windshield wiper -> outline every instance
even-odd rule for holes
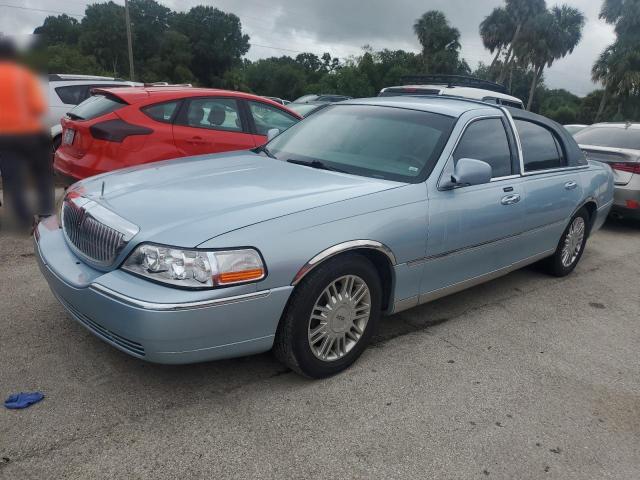
[[[288,159],[287,162],[290,163],[306,166],[318,169],[326,170],[331,171],[343,173],[349,173],[344,170],[330,166],[321,161],[317,160],[308,161],[304,160],[294,159]]]
[[[265,144],[254,149],[253,151],[256,153],[264,152],[267,156],[273,159],[277,159],[277,157],[272,153],[269,150],[266,146]]]

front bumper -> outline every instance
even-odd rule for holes
[[[35,252],[40,268],[53,293],[75,320],[101,339],[124,352],[147,361],[170,364],[191,363],[248,355],[266,351],[271,348],[278,323],[293,287],[289,287],[231,295],[221,290],[198,292],[199,296],[208,295],[212,298],[194,298],[193,292],[182,291],[154,284],[119,271],[105,273],[94,270],[78,260],[67,246],[55,218],[37,226]],[[181,294],[185,301],[176,301]],[[120,283],[122,288],[113,288]]]

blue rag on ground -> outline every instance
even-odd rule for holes
[[[22,393],[14,394],[10,395],[4,402],[4,406],[9,409],[22,409],[27,407],[40,401],[44,398],[44,394],[40,392],[20,392]]]

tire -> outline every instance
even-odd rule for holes
[[[276,332],[273,351],[277,359],[298,373],[309,378],[325,378],[339,373],[355,362],[370,342],[381,314],[382,292],[381,282],[375,266],[364,256],[357,254],[345,254],[327,261],[308,274],[294,291]],[[331,305],[330,311],[321,310]],[[368,305],[368,318],[364,319]],[[364,284],[368,292],[361,290]]]
[[[52,159],[55,154],[58,148],[60,147],[61,143],[61,135],[57,135],[52,141]]]
[[[545,260],[543,264],[547,273],[559,277],[563,277],[569,274],[573,271],[580,260],[584,251],[590,227],[590,216],[587,210],[583,208],[574,215],[562,235],[555,252],[552,256]],[[581,238],[578,243],[576,236],[581,231]]]

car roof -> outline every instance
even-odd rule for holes
[[[108,88],[97,88],[92,90],[96,92],[105,92],[121,99],[130,104],[142,102],[158,102],[174,100],[178,100],[183,98],[203,96],[222,96],[240,98],[259,101],[263,103],[271,104],[292,113],[300,118],[299,114],[290,110],[281,104],[265,97],[237,91],[207,88],[199,88],[179,86],[160,86],[158,87],[130,87]]]
[[[506,94],[490,90],[472,87],[456,86],[452,86],[432,84],[428,85],[421,84],[419,85],[407,85],[387,87],[382,89],[381,93],[393,89],[404,89],[402,88],[420,90],[439,90],[443,94],[456,96],[457,95],[480,100],[487,97],[494,98],[498,98],[522,104],[522,102],[519,98]]]
[[[431,95],[415,96],[405,96],[377,97],[349,100],[338,103],[338,105],[345,104],[383,106],[410,109],[445,115],[456,118],[471,110],[493,108],[500,108],[494,105],[462,97]]]

